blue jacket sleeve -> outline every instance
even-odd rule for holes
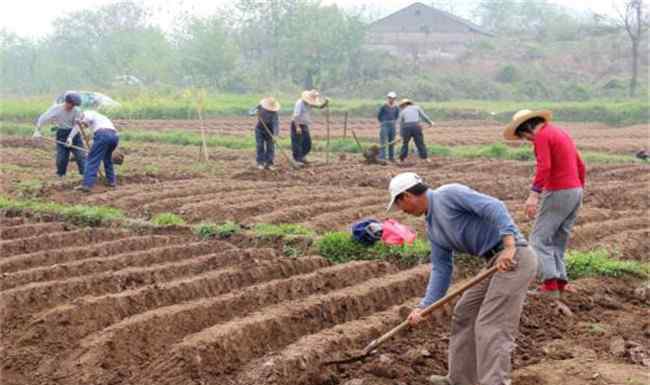
[[[377,118],[379,122],[382,122],[383,115],[384,111],[384,107],[383,105],[378,109]]]
[[[493,197],[478,192],[466,186],[460,185],[456,185],[445,191],[445,195],[454,206],[455,209],[466,211],[474,214],[497,227],[500,237],[507,235],[513,235],[517,233],[517,228],[503,202]]]
[[[278,113],[274,113],[273,115],[271,131],[275,136],[279,135],[279,115]]]
[[[422,309],[434,303],[445,295],[450,285],[453,271],[453,255],[452,250],[443,248],[431,242],[431,258],[432,268],[425,296],[424,297],[417,307]]]

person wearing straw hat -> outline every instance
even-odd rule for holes
[[[257,168],[261,170],[267,169],[273,171],[275,148],[273,140],[273,136],[279,135],[279,121],[278,112],[280,109],[280,103],[272,97],[265,97],[260,101],[258,105],[249,111],[249,115],[256,115],[258,119],[255,128],[256,150],[256,158]]]
[[[394,207],[410,215],[425,217],[427,234],[431,248],[431,273],[425,294],[421,301],[407,318],[412,327],[422,323],[422,311],[445,295],[451,283],[454,254],[459,253],[479,256],[488,267],[496,265],[498,270],[492,277],[465,292],[454,308],[449,345],[449,370],[447,376],[432,375],[429,382],[436,385],[502,385],[511,383],[511,356],[517,331],[529,284],[534,278],[537,267],[536,257],[501,201],[460,184],[446,184],[434,190],[425,184],[421,177],[411,171],[394,176],[389,185],[390,200],[388,210]]]
[[[301,166],[308,163],[306,157],[311,150],[312,143],[309,128],[311,124],[311,109],[314,107],[321,109],[326,107],[329,102],[329,98],[323,98],[317,90],[307,90],[302,93],[301,97],[295,104],[291,125],[291,140],[293,156],[297,164]]]
[[[395,92],[389,92],[385,103],[380,108],[378,112],[377,118],[380,124],[380,148],[379,159],[383,160],[386,159],[386,150],[388,150],[388,158],[392,163],[394,160],[394,149],[395,145],[393,144],[387,145],[395,140],[396,132],[396,122],[399,116],[400,110],[396,102],[396,98],[397,96]]]
[[[543,279],[543,284],[531,294],[540,294],[555,298],[559,298],[562,292],[575,290],[569,284],[564,257],[571,231],[582,203],[586,174],[585,165],[573,140],[567,132],[551,123],[552,113],[546,110],[541,111],[521,110],[514,114],[511,123],[506,126],[503,133],[506,140],[527,140],[533,143],[536,157],[536,172],[528,198],[525,204],[526,215],[531,219],[536,218],[530,237],[531,245],[539,257],[541,274]]]
[[[410,141],[413,138],[420,158],[429,161],[426,147],[424,140],[421,123],[423,121],[427,122],[431,128],[433,124],[432,121],[420,107],[408,99],[402,99],[399,104],[401,110],[398,119],[400,123],[400,133],[402,137],[402,146],[400,154],[400,161],[404,161],[408,156],[408,152]]]

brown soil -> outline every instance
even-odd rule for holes
[[[426,265],[405,270],[376,260],[335,266],[319,256],[285,258],[282,239],[264,244],[241,236],[224,241],[201,241],[189,235],[189,230],[148,233],[99,228],[79,228],[53,219],[0,216],[0,294],[2,322],[0,356],[3,384],[65,385],[72,384],[319,384],[326,385],[425,384],[430,373],[445,373],[449,320],[428,324],[394,339],[366,361],[348,365],[322,366],[326,361],[347,356],[401,321],[423,292],[429,272]],[[320,232],[344,229],[363,216],[385,219],[386,187],[391,177],[406,170],[418,172],[431,185],[460,182],[503,200],[525,233],[532,225],[522,211],[535,165],[513,161],[433,159],[430,164],[413,160],[403,165],[364,165],[359,156],[333,157],[328,165],[323,154],[314,154],[312,164],[301,170],[290,170],[280,156],[277,171],[264,172],[253,169],[252,151],[213,150],[207,164],[192,162],[199,155],[195,146],[126,145],[127,161],[120,169],[119,189],[80,195],[71,189],[80,179],[72,173],[64,186],[53,182],[51,148],[3,137],[3,159],[9,159],[0,174],[1,194],[24,197],[27,193],[57,202],[115,206],[131,217],[147,219],[161,212],[175,212],[191,223],[237,221],[247,226],[256,223],[298,223]],[[514,361],[517,384],[556,384],[555,369],[583,364],[585,355],[604,378],[615,378],[624,367],[634,374],[640,370],[638,357],[649,352],[648,302],[633,293],[640,282],[602,279],[577,281],[581,293],[565,300],[576,317],[559,317],[553,305],[531,298],[524,313]],[[583,250],[604,246],[620,258],[646,260],[649,249],[647,221],[649,170],[646,164],[590,166],[585,200],[570,247]],[[498,140],[497,126],[483,123],[461,129],[451,121],[440,129],[440,143],[461,144],[490,143]],[[598,135],[609,135],[610,128],[574,125],[578,144],[626,152],[632,148],[629,139],[605,143]],[[637,351],[610,355],[610,341],[621,337]],[[350,122],[362,136],[374,137],[376,130],[372,121]],[[44,187],[31,192],[18,189],[18,182],[31,179],[44,180]],[[391,212],[396,219],[424,232],[422,219]],[[572,377],[567,385],[599,382],[575,382],[594,374],[584,370]],[[465,264],[457,269],[458,281],[476,271]],[[234,121],[225,121],[235,132],[249,129]],[[644,126],[624,128],[634,139]]]

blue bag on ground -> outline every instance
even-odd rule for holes
[[[357,222],[352,225],[352,237],[358,242],[362,244],[367,246],[371,246],[382,238],[382,227],[381,223],[374,219],[364,219],[358,222]]]

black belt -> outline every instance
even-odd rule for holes
[[[504,250],[503,242],[499,241],[496,246],[484,253],[481,257],[482,257],[489,261],[490,260],[499,253]]]

